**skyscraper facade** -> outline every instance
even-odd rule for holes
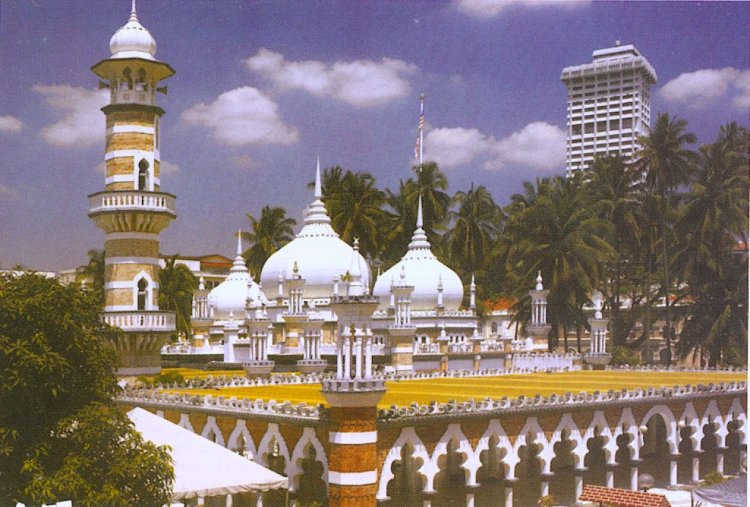
[[[566,171],[569,178],[577,171],[588,168],[596,155],[619,154],[629,160],[638,150],[637,136],[647,134],[650,122],[650,86],[658,81],[655,70],[633,45],[620,45],[619,40],[614,47],[594,50],[592,63],[563,68],[561,79],[567,88],[567,122]]]

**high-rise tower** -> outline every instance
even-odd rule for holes
[[[138,21],[134,1],[128,22],[115,33],[110,41],[111,57],[100,61],[91,70],[101,79],[100,86],[110,89],[110,103],[101,109],[106,117],[105,163],[106,167],[105,190],[89,196],[89,216],[105,233],[105,304],[103,317],[107,323],[122,328],[126,338],[116,345],[120,358],[118,374],[133,375],[159,372],[161,346],[175,329],[175,313],[158,310],[159,284],[159,234],[176,218],[174,196],[160,191],[159,119],[165,113],[156,103],[156,92],[166,91],[157,87],[159,82],[175,73],[168,64],[155,60],[156,43],[152,36]]]
[[[655,70],[633,45],[620,45],[618,40],[615,46],[594,51],[592,63],[563,68],[561,79],[567,88],[567,130],[566,163],[567,175],[571,176],[574,172],[588,167],[596,155],[619,154],[628,159],[640,149],[636,137],[648,134],[650,119],[650,86],[658,81]]]

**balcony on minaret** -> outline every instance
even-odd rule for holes
[[[176,317],[174,312],[153,310],[149,311],[140,310],[126,311],[107,311],[102,314],[102,318],[107,324],[121,329],[126,332],[169,332],[175,330],[176,322]]]
[[[89,216],[106,232],[143,232],[158,233],[169,225],[176,217],[175,196],[169,193],[131,190],[123,191],[104,191],[89,195]]]

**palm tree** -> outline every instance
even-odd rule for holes
[[[380,257],[383,263],[383,268],[387,269],[401,258],[406,251],[416,226],[417,208],[416,204],[412,205],[408,197],[413,194],[413,187],[417,184],[411,179],[399,181],[398,193],[386,188],[386,203],[390,210],[391,220],[385,224],[385,230],[383,236],[387,248],[383,248]]]
[[[386,201],[386,194],[377,188],[375,178],[368,173],[357,173],[347,170],[335,189],[330,187],[327,196],[324,189],[324,201],[331,217],[332,226],[338,233],[344,242],[351,244],[355,238],[359,239],[360,249],[364,255],[374,258],[379,255],[383,242],[381,236],[383,230],[382,224],[388,221],[389,217],[383,206]]]
[[[594,289],[598,287],[603,275],[603,260],[612,254],[612,248],[606,239],[610,228],[608,222],[592,214],[590,210],[583,206],[577,183],[569,179],[558,177],[551,180],[539,180],[534,199],[525,208],[517,207],[510,215],[500,242],[500,256],[514,283],[512,294],[517,301],[515,308],[520,319],[529,314],[529,301],[528,292],[540,270],[550,292],[548,299],[548,318],[553,327],[550,348],[554,347],[559,333],[566,337],[565,327],[584,323],[580,308]]]
[[[90,249],[87,253],[89,260],[87,264],[78,268],[76,277],[79,282],[84,283],[92,282],[89,289],[99,301],[104,305],[105,266],[105,250]]]
[[[692,174],[690,190],[686,198],[685,211],[678,225],[680,234],[685,240],[676,258],[676,265],[680,268],[695,300],[689,311],[689,317],[680,340],[680,351],[683,355],[692,350],[707,350],[711,367],[738,353],[742,356],[747,344],[747,252],[736,248],[738,238],[747,241],[748,209],[747,148],[747,132],[742,128],[732,124],[723,128],[716,143],[701,148],[699,169]]]
[[[251,246],[242,253],[251,272],[257,276],[268,258],[275,252],[294,238],[293,228],[296,224],[296,220],[286,216],[286,209],[279,207],[273,207],[266,205],[261,210],[260,220],[250,214],[246,214],[250,225],[250,232],[242,232],[242,237]]]
[[[192,335],[191,319],[193,291],[198,288],[198,281],[188,267],[183,264],[176,264],[178,254],[166,259],[165,266],[159,271],[159,308],[163,310],[170,310],[176,312],[176,328],[178,335],[189,340]]]
[[[437,231],[441,229],[448,216],[451,198],[446,192],[448,188],[448,179],[439,169],[438,165],[434,162],[426,162],[421,165],[412,167],[416,175],[415,184],[407,187],[410,192],[406,195],[407,204],[411,206],[416,210],[419,198],[421,194],[423,206],[424,224],[423,228],[432,244],[437,244],[438,235]]]
[[[444,237],[449,257],[460,265],[469,273],[474,273],[483,269],[500,228],[500,219],[502,212],[497,206],[489,191],[481,185],[475,189],[473,183],[468,192],[458,191],[452,200],[457,206],[457,211],[452,211],[448,214],[452,220],[452,227]]]
[[[646,186],[659,200],[659,230],[661,237],[663,273],[663,284],[662,291],[665,303],[665,325],[666,359],[667,365],[671,365],[672,356],[671,349],[671,337],[672,327],[670,306],[671,275],[670,270],[670,251],[667,224],[667,219],[675,204],[674,199],[677,188],[687,182],[696,158],[695,153],[685,148],[685,144],[693,144],[697,140],[694,134],[686,132],[687,122],[664,113],[658,116],[655,128],[646,136],[639,136],[638,141],[642,147],[637,156],[636,167],[644,173]]]
[[[640,237],[638,214],[641,202],[639,191],[640,174],[629,167],[620,155],[596,158],[585,175],[584,189],[584,197],[594,214],[612,224],[611,232],[608,238],[613,248],[610,273],[604,281],[611,281],[611,288],[607,291],[611,313],[611,323],[613,342],[617,345],[624,345],[634,322],[633,317],[626,323],[621,311],[622,284],[633,278],[634,257],[637,253]]]

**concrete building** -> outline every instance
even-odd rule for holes
[[[567,121],[566,172],[569,177],[590,165],[596,155],[621,155],[629,159],[639,148],[637,137],[648,133],[650,122],[650,86],[657,81],[656,72],[646,58],[632,45],[621,45],[618,40],[614,47],[594,51],[592,63],[563,68],[561,79],[567,88]]]

